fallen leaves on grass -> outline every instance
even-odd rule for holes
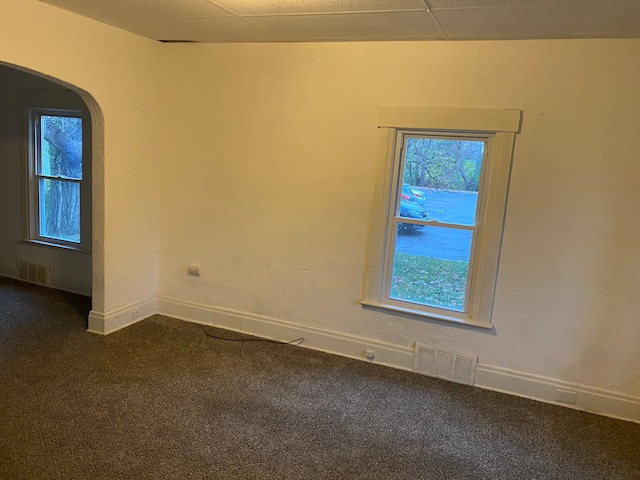
[[[409,301],[426,305],[445,308],[453,310],[463,311],[468,270],[468,263],[463,261],[446,260],[401,253],[397,253],[395,259],[391,289],[391,297],[396,299]]]

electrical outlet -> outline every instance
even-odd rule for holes
[[[573,391],[562,390],[558,389],[556,392],[555,400],[559,402],[567,403],[572,404],[576,404],[577,400],[577,392]]]
[[[135,308],[131,310],[130,311],[130,319],[132,319],[137,317],[140,315],[139,308]]]
[[[194,264],[190,264],[187,268],[187,275],[189,276],[196,277],[200,277],[202,272],[202,267],[199,265]]]

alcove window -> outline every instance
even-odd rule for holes
[[[88,164],[84,160],[85,145],[86,119],[82,111],[45,108],[28,108],[28,166],[28,232],[29,240],[76,249],[88,249],[86,233],[90,225],[90,211],[87,206],[88,202],[84,197],[90,196],[90,180]]]

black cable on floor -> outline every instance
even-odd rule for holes
[[[274,343],[284,345],[289,345],[299,341],[298,345],[305,341],[304,337],[297,338],[288,342],[266,339],[236,339],[221,337],[208,333],[204,325],[199,324],[203,331],[206,336],[209,337],[220,340],[236,342],[257,342]]]

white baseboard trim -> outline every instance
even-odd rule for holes
[[[304,337],[303,347],[365,361],[365,349],[372,349],[375,353],[374,363],[406,370],[412,370],[413,348],[395,345],[366,338],[294,323],[270,317],[184,301],[165,296],[158,296],[158,313],[190,322],[218,327],[242,333],[285,342]]]
[[[104,335],[109,334],[138,322],[157,313],[157,299],[155,296],[143,301],[131,303],[118,308],[106,313],[93,310],[89,313],[88,328],[88,332]]]
[[[294,323],[270,317],[185,301],[170,297],[159,295],[157,305],[157,313],[190,322],[218,327],[238,332],[281,341],[289,341],[302,337],[306,340],[299,346],[365,361],[365,350],[370,349],[376,353],[373,362],[394,368],[411,371],[413,363],[413,347],[403,346]],[[640,423],[640,398],[521,372],[479,363],[477,367],[475,386],[598,414]],[[555,401],[557,389],[577,393],[576,405]]]
[[[566,407],[598,414],[606,416],[640,423],[640,397],[636,397],[555,379],[521,372],[485,364],[478,364],[476,374],[476,386],[488,389],[559,405]],[[556,401],[557,390],[561,390],[576,393],[576,403],[574,404]]]

